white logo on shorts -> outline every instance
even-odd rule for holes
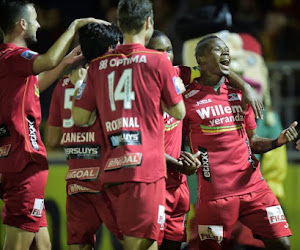
[[[266,209],[269,221],[270,224],[282,222],[286,222],[286,218],[285,217],[282,209],[280,205],[275,206],[267,207]]]
[[[198,225],[198,230],[199,236],[201,240],[202,241],[207,239],[211,239],[216,241],[220,244],[222,242],[223,238],[223,226],[219,225],[218,226],[214,225]]]
[[[31,215],[37,217],[42,217],[42,215],[44,204],[44,199],[42,199],[36,198],[34,204],[33,211],[32,209]]]
[[[161,226],[160,230],[163,230],[164,229],[165,219],[165,206],[159,205],[158,214],[158,222]]]

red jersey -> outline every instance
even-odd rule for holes
[[[184,122],[184,127],[188,133],[191,148],[194,152],[198,150],[201,152],[200,159],[202,166],[197,172],[198,180],[198,189],[201,199],[209,200],[247,193],[258,189],[265,184],[259,169],[259,163],[251,151],[249,140],[245,129],[255,129],[256,125],[253,111],[249,106],[245,115],[243,112],[241,102],[241,93],[237,90],[227,85],[227,80],[220,86],[219,93],[212,87],[199,84],[195,81],[184,95],[184,97],[187,113]]]
[[[47,160],[46,151],[39,132],[39,125],[41,121],[41,115],[38,83],[37,76],[33,75],[32,69],[34,61],[38,54],[26,48],[19,47],[13,44],[0,44],[0,105],[1,109],[0,122],[0,172],[20,172],[29,162],[34,161],[47,166]]]
[[[130,181],[145,182],[154,182],[166,176],[166,171],[164,151],[164,124],[160,101],[162,100],[169,106],[175,106],[182,98],[178,88],[175,84],[175,72],[165,53],[147,49],[139,44],[127,44],[117,46],[113,51],[93,61],[89,66],[87,84],[81,88],[81,92],[76,96],[76,106],[92,111],[97,107],[100,117],[106,144],[105,161],[103,177],[105,183]]]
[[[48,123],[49,125],[63,128],[62,129],[62,138],[61,143],[64,147],[65,154],[68,162],[69,168],[66,179],[91,180],[97,179],[100,171],[100,162],[102,138],[99,121],[97,115],[91,126],[84,126],[80,127],[75,125],[71,114],[72,104],[72,100],[75,90],[74,86],[70,80],[70,78],[66,76],[58,82],[54,90],[51,101]]]
[[[176,159],[178,159],[180,156],[182,141],[182,121],[179,121],[172,117],[168,114],[165,111],[163,115],[165,126],[165,152],[169,155]],[[180,172],[167,168],[167,174],[166,187],[168,188],[177,187],[182,183],[186,181],[186,176]],[[193,72],[190,67],[180,66],[176,66],[174,67],[176,75],[180,77],[185,85],[190,84],[191,78],[191,73]]]

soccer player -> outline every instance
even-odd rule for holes
[[[291,233],[280,204],[262,177],[259,167],[259,163],[252,153],[263,153],[285,144],[297,138],[297,133],[295,129],[297,122],[293,122],[290,127],[282,132],[276,140],[256,136],[256,125],[253,112],[250,107],[245,114],[242,110],[241,103],[241,93],[228,85],[228,79],[230,59],[229,49],[223,41],[216,36],[207,36],[198,43],[195,54],[201,70],[201,76],[190,85],[185,95],[185,102],[187,113],[183,124],[189,137],[191,150],[201,152],[200,160],[202,165],[201,170],[197,172],[198,182],[197,221],[200,240],[199,249],[226,249],[234,225],[239,220],[252,230],[254,234],[261,238],[268,249],[289,249],[289,237]]]
[[[38,83],[36,75],[40,73],[51,69],[59,64],[66,53],[78,28],[89,22],[97,21],[92,18],[75,20],[66,31],[49,50],[46,54],[39,55],[26,47],[32,42],[36,42],[36,31],[40,26],[37,20],[37,15],[34,5],[25,1],[10,0],[1,4],[0,13],[0,25],[4,33],[4,43],[0,45],[0,104],[1,108],[0,125],[0,172],[2,176],[2,182],[0,188],[1,198],[4,202],[2,213],[3,222],[6,226],[6,235],[4,249],[29,249],[34,238],[38,249],[51,249],[44,207],[44,191],[48,174],[48,166],[45,147],[42,142],[38,128],[41,120],[39,97],[39,88],[45,89],[46,80]]]
[[[199,166],[195,162],[192,155],[188,152],[181,152],[182,128],[182,121],[178,121],[164,112],[165,132],[165,146],[168,176],[166,183],[167,188],[166,193],[166,218],[164,232],[162,233],[163,239],[160,249],[180,249],[181,243],[186,241],[186,219],[190,204],[189,191],[185,174],[188,175],[194,174]],[[173,50],[171,41],[162,31],[155,30],[147,46],[148,48],[166,52],[171,62],[173,62]],[[176,66],[175,69],[178,75],[186,86],[190,84],[196,78],[200,77],[199,67],[193,68],[182,66]],[[243,88],[245,84],[241,79],[231,73],[230,75],[233,83],[239,88]],[[244,88],[247,93],[252,90],[251,88]],[[195,158],[199,156],[198,152],[194,156]],[[260,113],[260,106],[257,107]],[[252,93],[247,94],[251,96]]]
[[[99,187],[98,178],[100,173],[101,157],[101,152],[103,145],[98,115],[94,115],[88,125],[80,126],[75,125],[71,114],[72,104],[72,99],[74,99],[75,85],[79,80],[79,84],[85,80],[86,70],[83,66],[79,66],[71,72],[71,74],[62,78],[57,84],[54,90],[51,101],[48,123],[48,141],[51,146],[58,146],[62,144],[64,148],[69,167],[66,177],[67,185],[67,203],[66,207],[67,215],[67,221],[68,243],[71,250],[82,249],[93,249],[94,244],[95,234],[103,220],[110,217],[105,215],[106,207],[104,198],[100,192]],[[89,23],[79,29],[79,38],[83,53],[88,62],[92,60],[90,50],[94,52],[93,56],[100,56],[117,45],[122,37],[121,33],[116,25],[107,26],[107,25],[95,23]],[[109,228],[113,233],[118,234],[117,228]],[[88,49],[91,45],[94,49]]]
[[[181,120],[185,114],[185,109],[181,95],[178,89],[174,70],[171,63],[164,53],[146,49],[145,46],[153,34],[153,15],[152,4],[147,0],[121,0],[118,5],[118,18],[119,26],[124,36],[124,44],[118,46],[112,51],[90,62],[86,85],[80,89],[80,93],[76,97],[73,118],[76,125],[85,124],[90,118],[92,112],[95,108],[99,114],[106,145],[103,155],[105,163],[100,176],[104,185],[103,191],[109,198],[119,228],[124,238],[124,249],[130,250],[141,249],[157,249],[156,241],[163,226],[165,214],[165,183],[166,171],[163,140],[164,132],[164,126],[162,113],[161,100],[165,103],[165,110],[176,119]]]

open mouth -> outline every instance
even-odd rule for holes
[[[228,68],[230,61],[230,60],[226,58],[226,59],[221,60],[220,63],[221,64],[224,66],[227,66]]]

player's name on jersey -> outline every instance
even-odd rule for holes
[[[62,141],[61,142],[62,144],[71,143],[78,143],[91,142],[95,142],[95,132],[66,132],[68,133],[63,133]]]
[[[106,127],[106,131],[108,132],[115,131],[122,128],[138,128],[140,127],[138,122],[138,118],[136,117],[123,117],[110,121],[105,122]]]
[[[147,63],[147,59],[146,55],[132,55],[134,56],[123,58],[113,57],[115,58],[101,60],[99,63],[99,70],[105,69],[109,66],[110,67],[117,67],[121,65],[129,65],[133,63]]]

